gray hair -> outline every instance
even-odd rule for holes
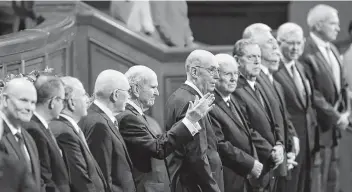
[[[259,45],[252,39],[248,39],[244,38],[246,39],[241,39],[236,42],[234,46],[233,52],[233,56],[241,56],[245,55],[244,50],[245,47],[251,45]]]
[[[217,61],[219,65],[220,66],[224,64],[230,64],[232,63],[237,64],[237,63],[234,57],[228,54],[224,53],[219,53],[221,54],[216,54],[215,56]]]
[[[319,4],[310,9],[307,16],[307,23],[310,29],[313,29],[316,25],[318,23],[322,21],[324,21],[328,18],[333,14],[338,14],[338,11],[334,8],[328,5],[323,4]]]
[[[65,100],[71,99],[72,98],[76,96],[77,92],[78,89],[83,88],[83,85],[80,80],[74,77],[68,76],[63,76],[65,77],[61,77],[61,81],[63,82],[65,90]]]
[[[130,68],[128,70],[125,74],[126,77],[131,87],[132,86],[142,86],[151,74],[155,74],[155,72],[151,69],[143,65],[135,65],[137,66],[133,66]]]
[[[243,32],[242,38],[246,39],[248,38],[252,38],[254,35],[262,33],[269,33],[273,30],[267,25],[262,23],[255,23],[253,24],[252,24],[245,28],[245,30]]]
[[[129,84],[127,79],[124,74],[118,71],[110,69],[109,69],[102,71],[98,76],[95,83],[94,90],[94,95],[97,99],[98,98],[105,100],[108,99],[113,91],[120,88],[124,85]]]
[[[293,33],[297,33],[303,36],[303,30],[298,24],[290,22],[288,22],[283,24],[278,28],[277,35],[277,39],[280,41],[285,40],[288,36],[289,35]]]
[[[193,51],[192,51],[186,59],[185,65],[186,71],[188,74],[190,71],[190,67],[195,66],[200,66],[205,64],[203,63],[210,62],[209,60],[215,60],[215,59],[214,55],[210,52],[205,50],[198,49]]]

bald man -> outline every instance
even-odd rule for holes
[[[168,131],[160,135],[156,133],[150,123],[146,118],[144,112],[153,106],[155,98],[159,95],[157,76],[155,72],[146,66],[138,65],[130,68],[125,74],[131,86],[130,93],[131,98],[128,101],[125,111],[118,115],[120,131],[125,141],[134,166],[134,177],[136,178],[137,192],[147,191],[164,192],[169,190],[166,172],[161,172],[155,169],[153,163],[158,162],[153,158],[160,159],[164,159],[178,148],[189,143],[198,132],[195,125],[211,108],[211,104],[214,99],[214,95],[208,94],[200,101],[200,105],[196,105],[188,110],[184,119],[175,125]]]
[[[222,163],[217,150],[217,140],[208,115],[207,115],[199,121],[199,126],[202,128],[192,142],[177,149],[177,151],[168,157],[168,164],[170,171],[173,191],[186,191],[195,192],[199,191],[208,192],[216,192],[223,191],[223,182]],[[214,55],[208,51],[202,50],[195,50],[190,53],[186,60],[185,65],[187,76],[187,81],[171,95],[168,100],[166,106],[166,130],[170,130],[173,126],[185,117],[189,102],[194,100],[196,96],[201,97],[206,94],[214,91],[216,82],[219,78],[219,66]]]
[[[215,108],[209,113],[211,118],[212,125],[218,139],[219,152],[224,166],[224,184],[225,192],[246,192],[249,190],[248,181],[248,177],[258,178],[262,172],[263,164],[259,162],[254,140],[270,145],[267,141],[251,128],[245,119],[235,98],[231,93],[235,91],[239,75],[238,64],[232,56],[227,54],[217,54],[215,56],[220,67],[219,74],[219,80],[216,84],[215,95]]]
[[[22,126],[23,123],[29,122],[33,114],[37,100],[36,90],[32,83],[24,78],[16,78],[7,83],[3,91],[3,99],[2,108],[4,124],[4,133],[3,138],[0,143],[0,150],[8,155],[12,158],[20,160],[24,164],[25,164],[30,176],[33,178],[35,185],[35,191],[40,191],[45,189],[41,186],[40,175],[40,167],[37,147],[33,139]]]
[[[124,111],[128,98],[130,97],[128,92],[130,88],[128,81],[124,74],[115,70],[108,69],[101,72],[96,79],[94,90],[95,100],[88,110],[88,115],[84,117],[80,120],[79,125],[82,129],[86,137],[91,152],[99,165],[111,191],[114,192],[134,192],[136,189],[134,179],[132,175],[132,162],[129,155],[124,141],[120,133],[115,116]]]

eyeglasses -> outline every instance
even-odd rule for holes
[[[220,73],[219,68],[214,67],[208,68],[200,66],[193,66],[195,67],[202,68],[207,70],[211,76],[214,76],[216,72],[218,75]]]
[[[129,92],[130,89],[125,90],[127,89],[123,89],[115,88],[115,90],[123,91],[128,92]]]

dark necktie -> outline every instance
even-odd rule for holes
[[[265,108],[265,105],[264,100],[259,89],[257,85],[254,85],[254,91],[257,98],[263,107]]]
[[[29,155],[26,151],[25,143],[24,142],[23,135],[21,133],[17,132],[15,135],[15,137],[19,140],[17,141],[19,145],[23,156],[26,162],[27,167],[30,173],[32,172],[32,166],[30,158],[28,155]]]
[[[231,111],[235,116],[241,124],[242,125],[244,125],[242,120],[236,108],[233,103],[229,100],[228,99],[227,103]]]

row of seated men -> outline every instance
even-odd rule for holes
[[[339,30],[338,11],[327,5],[317,5],[308,13],[307,20],[311,31],[306,40],[301,27],[293,23],[285,23],[279,27],[276,40],[272,35],[270,27],[260,23],[248,26],[243,33],[243,38],[235,43],[232,55],[223,53],[215,55],[207,51],[198,49],[191,52],[185,62],[187,80],[168,98],[165,108],[166,131],[160,134],[155,132],[145,113],[153,104],[159,94],[157,75],[152,69],[141,65],[131,67],[125,74],[109,69],[100,73],[95,81],[94,101],[90,102],[81,82],[73,77],[62,77],[40,76],[33,84],[23,78],[12,79],[3,88],[1,107],[4,131],[0,146],[2,160],[0,186],[5,192],[20,191],[101,192],[164,191],[181,192],[286,192],[330,192],[339,191],[339,178],[337,146],[341,132],[349,126],[349,102],[347,85],[344,80],[337,51],[329,42],[335,39]],[[155,169],[157,160],[161,159],[166,171]]]

